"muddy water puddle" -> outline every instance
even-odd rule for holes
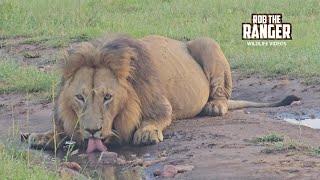
[[[154,169],[161,168],[160,162],[156,163],[151,163],[146,167],[145,162],[157,161],[158,157],[149,155],[140,155],[135,154],[133,149],[130,154],[126,149],[125,151],[117,151],[117,157],[103,157],[103,154],[99,152],[88,154],[82,152],[68,157],[67,162],[74,162],[78,163],[81,167],[80,171],[79,169],[80,174],[93,179],[134,179],[132,180],[141,179],[153,179],[155,178],[153,174]],[[66,152],[60,151],[57,156],[61,161],[66,161]],[[112,152],[108,152],[109,154],[114,153]]]
[[[313,109],[299,112],[286,112],[278,113],[276,116],[277,119],[283,120],[292,124],[306,126],[315,129],[320,129],[320,111],[318,110],[311,110]]]
[[[59,151],[56,157],[63,161],[74,162],[78,163],[81,167],[80,174],[94,179],[131,179],[135,180],[142,179],[155,179],[154,172],[159,169],[163,168],[163,163],[166,159],[166,157],[162,157],[158,155],[155,155],[143,152],[142,148],[130,147],[120,148],[112,149],[104,154],[99,152],[87,154],[81,151],[67,157],[66,155],[66,151]],[[50,155],[53,156],[53,154]]]

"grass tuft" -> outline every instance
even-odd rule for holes
[[[313,148],[312,150],[312,154],[316,156],[320,156],[320,147],[316,147],[318,148]]]
[[[265,146],[266,147],[261,150],[262,153],[270,154],[281,153],[286,153],[290,152],[294,153],[299,152],[303,154],[314,156],[320,156],[320,147],[316,148],[310,146],[303,143],[296,142],[296,141],[289,138],[286,138],[286,140],[283,136],[273,133],[253,139],[251,142],[256,144]]]
[[[260,152],[262,152],[267,154],[276,153],[281,153],[291,151],[299,151],[309,149],[304,146],[298,144],[294,142],[275,142],[273,143],[268,145],[268,147],[267,147]]]
[[[257,137],[254,141],[254,142],[261,143],[270,143],[283,142],[284,139],[283,136],[279,135],[275,133],[272,133],[261,137]]]

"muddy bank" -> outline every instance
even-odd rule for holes
[[[165,138],[164,142],[152,146],[138,147],[112,147],[108,150],[117,152],[119,156],[127,160],[134,158],[147,160],[147,158],[155,159],[164,156],[164,160],[146,167],[142,165],[132,166],[116,166],[97,165],[91,166],[87,165],[87,159],[75,158],[70,160],[78,162],[83,169],[81,173],[97,178],[106,178],[115,177],[122,178],[129,176],[138,179],[142,177],[163,179],[163,177],[155,175],[155,171],[163,169],[167,165],[192,165],[194,169],[181,173],[177,173],[173,178],[180,179],[255,179],[259,178],[268,179],[282,179],[286,178],[301,179],[317,179],[320,163],[320,158],[300,150],[277,151],[265,154],[267,146],[254,143],[249,140],[275,132],[281,135],[286,139],[290,139],[307,146],[318,147],[320,140],[320,130],[288,123],[280,119],[278,114],[285,113],[310,116],[319,112],[320,92],[320,87],[303,85],[300,81],[285,78],[267,79],[256,77],[246,77],[235,74],[233,98],[257,101],[270,101],[282,99],[285,95],[294,94],[302,97],[301,103],[286,107],[238,110],[230,112],[224,117],[205,117],[181,120],[175,121],[164,133]],[[32,102],[26,103],[24,95],[11,94],[0,96],[1,105],[0,132],[2,138],[12,126],[14,118],[15,126],[20,126],[20,131],[41,132],[51,128],[50,115],[52,104]]]

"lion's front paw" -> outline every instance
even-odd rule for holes
[[[163,141],[163,135],[161,130],[152,125],[146,125],[148,126],[141,127],[134,133],[133,142],[134,145],[146,145],[155,144],[159,142]]]
[[[38,149],[53,149],[53,137],[48,134],[35,133],[31,133],[28,138],[28,143],[30,147]]]
[[[226,114],[228,110],[227,100],[214,100],[209,102],[208,102],[203,109],[201,113],[201,114],[205,115],[214,116],[222,116]]]

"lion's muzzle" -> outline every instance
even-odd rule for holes
[[[95,151],[107,151],[107,148],[103,143],[101,139],[101,132],[102,128],[98,128],[100,129],[85,129],[84,134],[84,138],[87,139],[88,139],[87,149],[86,151],[87,153],[91,153]]]
[[[101,132],[102,128],[96,129],[92,129],[86,128],[84,131],[84,137],[85,139],[90,138],[101,138]]]

